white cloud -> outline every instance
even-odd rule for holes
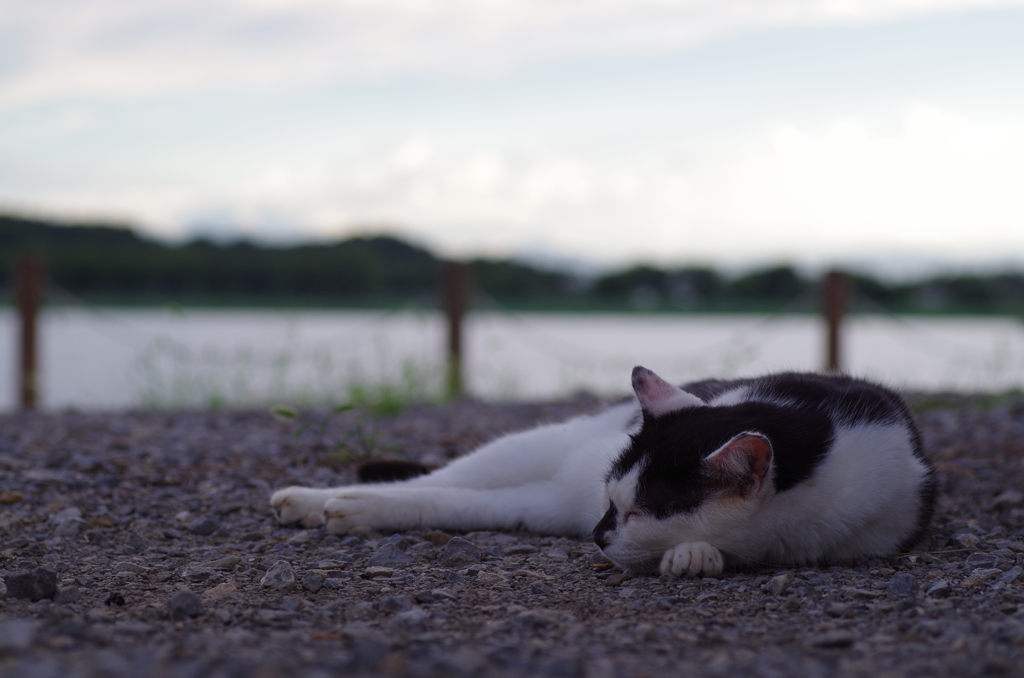
[[[334,162],[278,163],[210,177],[105,174],[77,180],[73,189],[50,186],[22,195],[54,211],[128,214],[165,234],[180,233],[183,226],[228,222],[239,231],[279,238],[304,232],[330,236],[374,226],[404,228],[406,233],[453,254],[512,253],[528,241],[551,249],[612,261],[643,259],[669,262],[702,258],[833,258],[873,252],[910,251],[961,258],[995,256],[1024,249],[1024,206],[1019,199],[1024,151],[1024,118],[981,119],[929,103],[909,103],[880,116],[844,117],[816,125],[779,121],[765,124],[750,138],[711,145],[707,139],[660,139],[657,148],[581,151],[549,144],[529,151],[451,143],[451,139],[426,133],[357,151],[334,150]]]
[[[745,142],[693,151],[685,162],[655,151],[644,157],[580,155],[551,148],[527,155],[484,149],[466,153],[439,153],[414,171],[365,156],[345,163],[373,173],[377,179],[372,189],[342,171],[325,182],[317,200],[345,208],[351,223],[400,223],[451,251],[472,252],[484,248],[508,252],[524,241],[546,242],[557,248],[610,259],[645,258],[666,261],[723,255],[800,257],[903,250],[971,256],[1000,256],[1007,246],[1024,247],[1024,207],[1017,194],[1024,178],[1019,159],[1024,156],[1024,119],[980,120],[929,103],[910,103],[877,118],[843,118],[809,128],[782,121],[764,125],[759,136]]]
[[[409,73],[490,71],[563,58],[632,54],[680,48],[739,31],[773,26],[882,21],[945,12],[1024,4],[1024,0],[591,0],[288,0],[0,0],[0,60],[0,106],[9,107],[77,97],[133,97],[209,91],[289,88],[297,85],[360,81]]]

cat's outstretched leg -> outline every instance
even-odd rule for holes
[[[382,529],[400,530],[427,527],[456,530],[493,529],[501,530],[526,529],[544,533],[576,536],[589,532],[598,505],[597,498],[586,497],[586,487],[576,492],[567,492],[557,484],[548,482],[531,484],[512,488],[484,489],[446,487],[372,486],[356,486],[340,489],[324,506],[328,532],[336,534],[359,533]]]
[[[715,547],[705,542],[686,542],[675,546],[667,551],[662,558],[659,569],[662,574],[670,574],[677,577],[685,576],[692,578],[700,575],[715,576],[721,574],[724,568],[724,560],[720,551]]]

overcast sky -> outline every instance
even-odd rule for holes
[[[1024,258],[1024,1],[958,0],[0,0],[0,209],[59,217],[117,218],[164,237],[243,234],[278,241],[383,230],[400,233],[449,255],[548,254],[612,263],[783,260],[826,263],[869,256],[968,263]]]

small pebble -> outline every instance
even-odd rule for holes
[[[387,596],[380,599],[377,604],[377,609],[383,612],[393,613],[411,609],[414,603],[408,598],[404,596]]]
[[[291,564],[287,561],[283,560],[278,560],[270,567],[260,581],[262,587],[281,589],[292,586],[296,580],[294,571]]]
[[[812,637],[807,644],[814,647],[827,648],[838,648],[847,647],[853,644],[856,639],[854,635],[848,631],[833,631],[818,636]]]
[[[368,579],[389,578],[395,574],[395,569],[381,566],[372,566],[366,568],[362,576],[363,578]]]
[[[530,591],[537,595],[548,595],[552,593],[551,587],[546,584],[542,582],[535,582],[530,585]]]
[[[81,593],[79,587],[72,585],[64,586],[58,588],[54,601],[58,604],[68,604],[78,602],[81,598]]]
[[[793,577],[790,573],[775,575],[767,584],[769,590],[771,591],[773,595],[780,596],[784,594],[788,590]]]
[[[479,562],[481,559],[480,550],[472,542],[460,537],[453,537],[447,544],[439,555],[439,560],[444,564],[457,566],[458,564]]]
[[[917,589],[917,583],[913,574],[904,572],[894,575],[889,581],[887,585],[887,590],[891,596],[905,597],[914,595]]]
[[[303,578],[301,584],[304,589],[314,594],[320,591],[325,578],[316,572],[308,572]]]
[[[201,517],[191,522],[187,525],[187,529],[194,534],[201,536],[208,536],[216,532],[220,526],[218,522],[212,518],[208,517]]]
[[[447,569],[443,575],[444,580],[452,584],[465,584],[468,580],[466,577],[456,572]]]
[[[57,591],[57,574],[53,570],[43,567],[38,567],[29,572],[18,572],[6,575],[5,580],[8,596],[35,601],[55,598]]]
[[[172,620],[183,620],[187,618],[194,618],[203,614],[204,610],[202,602],[197,594],[188,589],[182,589],[175,593],[167,602],[167,610]]]
[[[393,543],[389,543],[379,547],[367,562],[367,566],[398,567],[407,565],[413,562],[413,557]]]

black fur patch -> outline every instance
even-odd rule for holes
[[[608,532],[615,529],[618,521],[618,510],[613,503],[603,517],[595,527],[592,535],[595,542],[601,549],[608,545],[603,536]]]
[[[834,441],[834,426],[864,423],[901,423],[910,430],[915,455],[925,461],[921,439],[907,407],[898,395],[883,387],[850,377],[809,374],[784,373],[757,379],[695,382],[682,387],[706,402],[736,387],[748,387],[747,402],[726,406],[688,408],[655,418],[645,413],[641,429],[632,436],[631,443],[612,466],[608,477],[620,478],[639,464],[643,464],[637,488],[636,508],[660,518],[694,510],[717,489],[710,478],[706,478],[702,460],[737,435],[750,430],[766,437],[773,447],[773,481],[776,492],[783,492],[810,478]],[[934,506],[936,489],[933,471],[922,491],[919,538],[927,527]]]
[[[358,483],[375,483],[399,481],[431,473],[431,468],[417,462],[398,460],[373,460],[361,463],[356,470]]]

